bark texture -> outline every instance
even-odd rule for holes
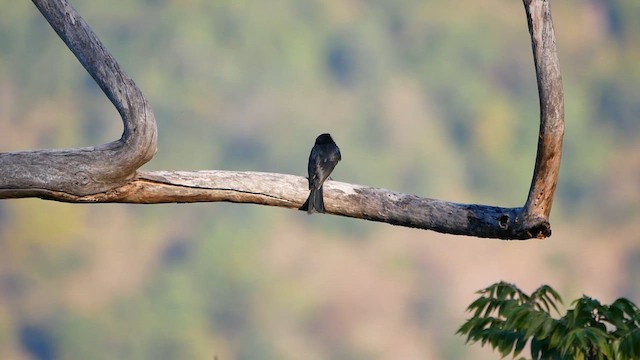
[[[528,197],[521,216],[525,224],[533,224],[548,221],[559,174],[564,132],[564,98],[554,30],[551,15],[549,0],[524,0],[525,8],[532,45],[540,104],[540,126],[536,160],[533,177]]]
[[[237,203],[249,203],[298,209],[308,196],[308,181],[303,177],[283,174],[223,171],[171,171],[135,172],[138,168],[152,157],[156,150],[156,126],[153,114],[140,90],[126,75],[81,17],[65,0],[32,0],[36,6],[117,108],[123,120],[124,130],[121,140],[91,148],[0,153],[0,199],[32,197],[65,202],[86,203],[116,202],[146,204],[226,201]],[[532,183],[525,206],[517,208],[504,208],[492,206],[454,203],[395,192],[388,190],[327,180],[324,187],[326,213],[452,234],[504,239],[544,238],[551,235],[549,216],[558,178],[564,129],[563,91],[550,8],[548,0],[523,0],[531,37],[540,101],[540,127],[538,148]]]
[[[35,191],[57,191],[75,195],[85,195],[105,191],[125,184],[134,176],[137,169],[152,158],[156,151],[157,137],[156,122],[150,106],[140,90],[122,69],[95,34],[70,4],[60,0],[33,0],[33,2],[61,38],[97,83],[116,108],[122,118],[124,130],[121,138],[113,142],[99,146],[64,150],[42,150],[6,153],[0,153],[0,189],[31,189]]]

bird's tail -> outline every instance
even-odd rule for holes
[[[325,213],[323,198],[323,186],[318,189],[311,189],[310,194],[306,201],[300,209],[305,210],[310,214],[315,213]]]

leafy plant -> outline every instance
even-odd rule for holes
[[[529,296],[512,284],[500,282],[479,291],[480,297],[467,308],[474,315],[464,323],[456,333],[467,335],[467,343],[480,341],[483,346],[488,343],[504,357],[511,353],[514,358],[520,354],[528,342],[530,343],[531,357],[535,359],[596,359],[609,360],[640,359],[640,310],[634,303],[624,298],[617,299],[610,305],[602,305],[598,300],[585,296],[572,302],[573,309],[568,310],[564,316],[555,319],[551,315],[552,308],[559,316],[558,304],[562,304],[562,300],[558,293],[548,285],[543,285]]]

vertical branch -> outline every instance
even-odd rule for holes
[[[533,177],[527,200],[521,215],[521,220],[527,223],[543,221],[548,222],[559,173],[564,131],[564,104],[562,84],[554,30],[552,21],[549,0],[524,0],[525,7],[531,39],[536,73],[540,108],[540,125],[538,147]]]

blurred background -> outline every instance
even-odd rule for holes
[[[32,199],[0,201],[0,359],[496,359],[498,354],[477,344],[467,346],[455,331],[470,314],[464,313],[478,290],[503,279],[529,292],[546,283],[557,289],[567,304],[584,293],[608,303],[621,296],[640,303],[640,80],[640,3],[630,0],[554,1],[552,4],[566,99],[566,134],[561,176],[552,214],[553,237],[545,240],[505,241],[453,236],[334,216],[315,216],[279,208],[219,203],[170,205],[68,204]],[[227,0],[101,1],[76,0],[72,3],[150,100],[159,124],[159,152],[144,170],[187,170],[220,169],[278,172],[305,176],[309,151],[318,133],[330,132],[342,150],[343,160],[332,175],[334,179],[445,200],[510,207],[525,204],[535,158],[539,110],[529,34],[521,1],[315,0]],[[30,1],[0,1],[0,151],[89,146],[116,140],[123,131],[119,115]]]

